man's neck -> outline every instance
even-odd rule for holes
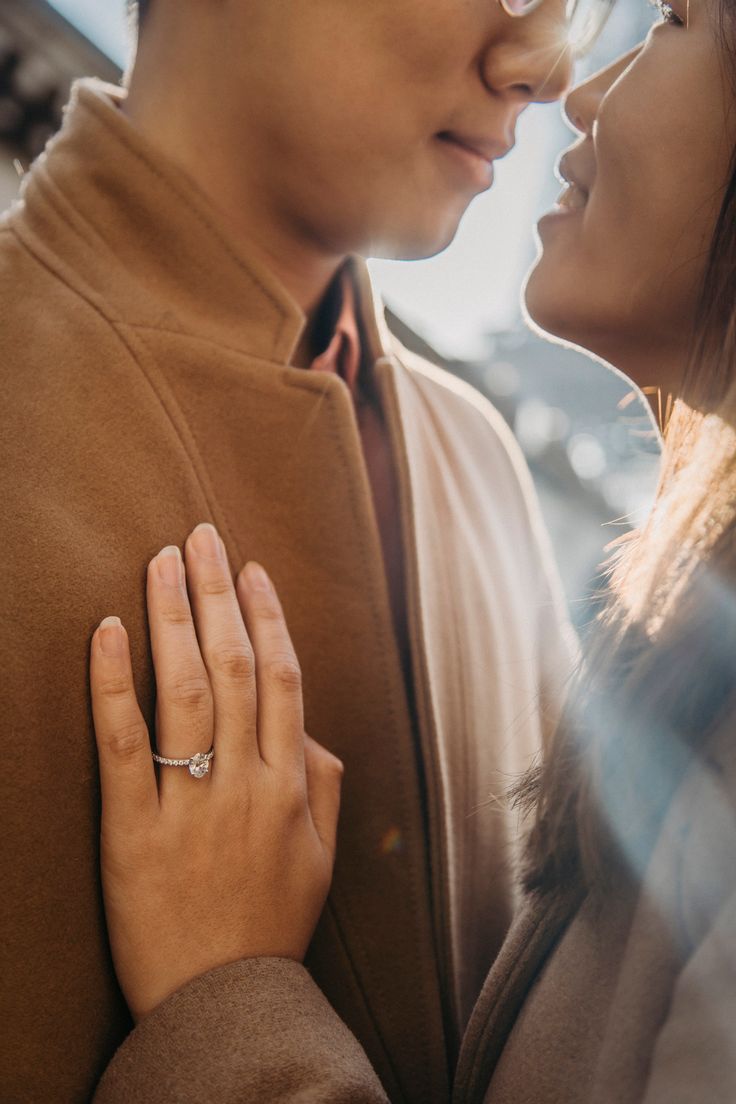
[[[307,366],[313,357],[312,334],[315,320],[328,290],[345,257],[320,250],[283,224],[269,209],[268,196],[256,203],[243,189],[237,169],[223,152],[229,145],[212,136],[213,125],[210,129],[205,155],[195,137],[201,125],[198,121],[178,114],[164,91],[144,74],[139,82],[133,81],[121,108],[128,119],[161,153],[180,166],[200,186],[231,231],[234,243],[255,256],[279,281],[304,313],[306,320],[305,331],[294,358],[296,366]]]

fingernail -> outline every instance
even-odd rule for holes
[[[181,586],[183,582],[183,564],[180,549],[176,546],[167,546],[158,554],[156,561],[160,579],[166,586]]]
[[[208,523],[202,523],[195,528],[191,535],[192,544],[199,555],[211,559],[222,559],[222,543],[214,526]]]
[[[252,589],[267,592],[271,592],[273,589],[270,579],[263,567],[256,563],[251,563],[247,564],[246,571],[247,580]]]
[[[123,654],[124,637],[120,617],[111,616],[106,618],[100,623],[99,630],[99,645],[102,653],[108,656],[119,656]]]

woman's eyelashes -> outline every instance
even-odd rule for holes
[[[649,0],[650,4],[659,12],[662,22],[676,26],[685,26],[686,22],[677,12],[673,6],[665,0]]]

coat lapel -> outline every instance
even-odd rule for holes
[[[479,997],[463,1040],[453,1092],[453,1104],[484,1104],[495,1067],[525,999],[544,964],[581,902],[582,894],[574,893],[563,898],[546,901],[530,898],[519,914]]]
[[[333,1005],[359,1035],[395,1099],[446,1100],[447,1082],[439,983],[429,902],[428,863],[411,721],[394,632],[379,535],[355,415],[347,388],[338,377],[271,366],[220,348],[214,358],[206,342],[145,329],[128,337],[144,344],[140,352],[188,439],[193,463],[206,481],[214,519],[220,526],[234,571],[249,558],[266,563],[279,591],[304,671],[307,730],[346,763],[336,880],[328,911],[311,950],[309,965]]]

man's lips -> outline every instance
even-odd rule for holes
[[[463,166],[481,189],[486,189],[493,183],[494,161],[509,151],[509,146],[492,139],[473,137],[455,132],[445,131],[437,134],[437,139],[442,142],[453,155],[456,162]]]
[[[443,141],[451,143],[461,148],[488,164],[492,164],[496,160],[504,156],[510,151],[510,146],[492,138],[475,137],[448,131],[443,131],[436,136]]]

